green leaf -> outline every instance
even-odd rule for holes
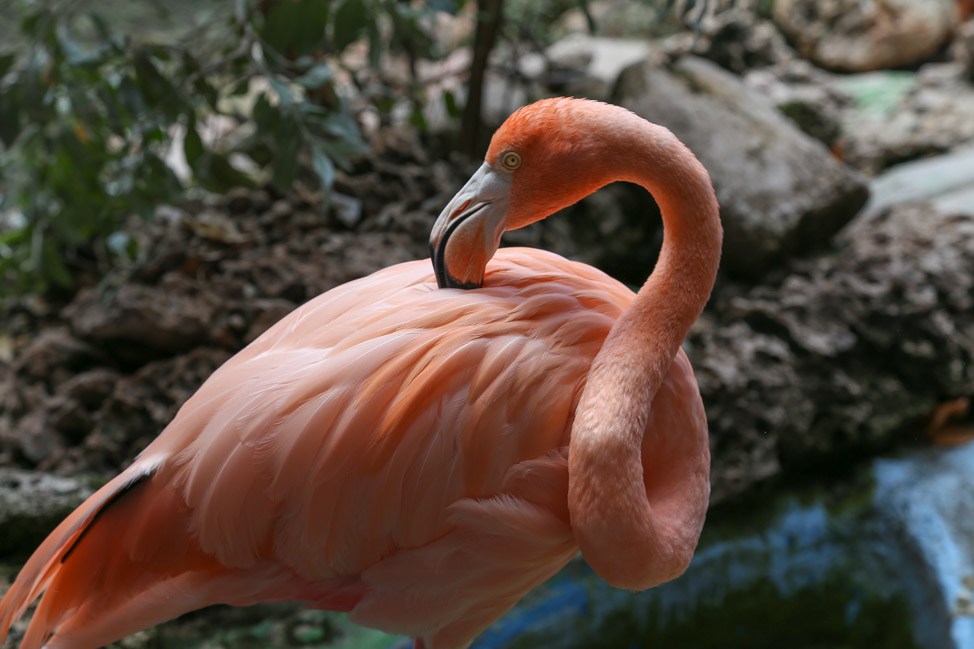
[[[286,50],[289,44],[293,40],[293,36],[298,28],[300,20],[299,4],[293,0],[278,0],[266,14],[262,27],[257,31],[268,45],[277,50],[282,52]]]
[[[222,187],[224,191],[234,187],[254,187],[254,182],[250,177],[233,166],[229,161],[227,157],[216,153],[210,153],[210,175],[213,180],[214,186]]]
[[[332,27],[332,42],[336,53],[342,52],[346,47],[360,38],[368,25],[374,21],[370,15],[364,0],[345,0],[336,11]]]
[[[183,144],[184,153],[187,163],[194,172],[198,174],[200,169],[200,160],[204,152],[204,146],[195,124],[195,120],[188,125]]]
[[[456,16],[459,6],[455,0],[429,0],[430,9],[434,11],[447,13]]]
[[[347,115],[342,113],[338,113],[330,116],[321,122],[325,132],[330,134],[350,143],[360,143],[364,146],[355,121]]]
[[[318,88],[328,83],[333,79],[334,75],[332,68],[326,62],[322,62],[315,65],[303,75],[293,80],[295,83],[307,88]]]
[[[106,22],[99,13],[92,12],[88,14],[88,18],[92,23],[100,41],[111,44],[116,47],[119,45],[118,38],[111,30]]]
[[[335,167],[332,161],[318,145],[312,143],[312,160],[314,169],[321,183],[323,190],[327,192],[331,189],[335,179]]]
[[[0,142],[7,147],[11,147],[20,134],[20,120],[21,106],[18,100],[16,88],[0,96]]]
[[[290,43],[296,54],[307,54],[320,49],[324,43],[330,3],[322,0],[300,0],[297,8],[298,22],[295,31],[291,34]]]
[[[73,279],[65,263],[61,252],[55,242],[50,238],[45,238],[43,242],[41,258],[41,269],[44,275],[58,285],[64,288],[70,288],[73,284]]]
[[[247,77],[235,83],[231,88],[228,96],[235,97],[246,95],[249,91],[251,78]]]
[[[219,92],[210,79],[200,74],[201,70],[199,63],[190,52],[187,50],[182,52],[181,58],[182,68],[176,74],[180,77],[193,79],[193,87],[197,94],[203,97],[209,107],[214,111],[218,111]]]
[[[272,186],[279,192],[283,194],[288,192],[297,174],[298,164],[298,159],[301,143],[299,131],[295,124],[290,121],[282,121],[274,134],[274,149],[273,172],[271,182]]]
[[[422,110],[417,107],[412,110],[409,118],[409,122],[420,131],[426,131],[428,128],[428,124]]]
[[[163,108],[172,106],[172,99],[177,94],[176,90],[168,80],[163,76],[150,56],[144,51],[140,51],[135,54],[134,63],[136,74],[136,82],[144,97],[148,102],[150,106]]]
[[[57,24],[56,34],[58,45],[65,57],[66,62],[71,65],[77,66],[86,64],[94,59],[91,52],[85,51],[72,37],[63,23]]]
[[[369,65],[374,70],[379,70],[384,50],[384,45],[378,26],[373,22],[368,26],[367,33],[369,48],[368,52],[369,56]]]
[[[2,79],[9,71],[16,60],[16,54],[12,52],[0,54],[0,79]]]
[[[130,119],[136,119],[142,116],[147,109],[145,99],[134,77],[127,74],[119,79],[117,88],[118,96],[121,101],[121,106],[128,111]]]
[[[457,119],[461,114],[461,112],[454,93],[448,89],[443,92],[443,99],[447,114],[453,119]]]
[[[427,58],[432,55],[432,39],[420,25],[419,20],[424,13],[403,4],[396,4],[394,10],[389,14],[393,24],[391,35],[393,44],[397,49],[408,50],[415,56]]]
[[[282,106],[287,106],[295,103],[295,97],[289,86],[276,75],[268,75],[267,80],[279,98]]]
[[[348,172],[352,170],[351,158],[356,155],[363,152],[358,146],[350,146],[347,142],[339,140],[330,141],[326,140],[314,139],[315,146],[319,147],[331,160],[336,166]]]
[[[0,246],[8,246],[22,244],[29,240],[29,233],[27,228],[19,228],[15,229],[0,231]]]
[[[54,16],[51,10],[40,5],[36,10],[25,15],[22,20],[20,27],[22,32],[34,40],[39,40],[40,32],[40,28],[44,26],[46,22],[52,21]]]
[[[271,105],[266,93],[262,93],[258,98],[253,107],[252,116],[259,131],[267,132],[275,128],[279,120],[279,113],[278,109]]]

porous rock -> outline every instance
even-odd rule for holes
[[[787,469],[842,465],[882,450],[916,433],[939,402],[974,394],[974,215],[938,212],[927,204],[906,204],[858,219],[839,235],[841,247],[832,254],[797,262],[777,281],[719,301],[715,313],[704,318],[689,339],[688,346],[708,412],[714,447],[716,500]]]

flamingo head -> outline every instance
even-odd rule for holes
[[[439,286],[468,289],[482,286],[485,267],[498,248],[503,231],[524,227],[574,203],[611,180],[610,160],[625,148],[624,138],[595,138],[590,134],[606,128],[596,129],[596,122],[622,125],[637,118],[625,109],[589,100],[557,98],[540,101],[522,108],[511,115],[493,136],[485,161],[440,214],[433,227],[430,239],[431,254]]]

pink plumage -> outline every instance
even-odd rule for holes
[[[631,339],[633,358],[623,362],[660,375],[647,379],[614,370],[611,341],[640,306],[640,297],[596,269],[538,250],[505,249],[484,257],[478,291],[439,290],[429,260],[400,264],[330,291],[294,311],[213,374],[131,466],[70,515],[32,556],[0,604],[0,642],[31,601],[42,596],[21,647],[87,649],[206,605],[288,600],[348,613],[358,623],[414,637],[428,649],[459,649],[572,558],[594,529],[613,536],[614,492],[634,488],[653,506],[648,515],[649,542],[627,537],[603,540],[660,565],[631,570],[643,588],[680,573],[693,550],[706,508],[708,458],[705,416],[690,366],[678,345],[686,330],[667,337],[662,352]],[[632,420],[634,456],[628,464],[608,451],[594,463],[574,447],[576,434],[583,449],[612,440],[610,433],[578,429],[603,426],[594,410],[605,409],[607,431],[632,399],[646,406]],[[533,110],[622,111],[591,102],[541,103]],[[581,411],[593,372],[600,376],[600,403]],[[444,275],[451,277],[455,250],[443,245]],[[594,548],[594,565],[612,579],[619,566],[601,563]],[[569,454],[581,468],[569,478]],[[530,161],[530,142],[519,151]],[[591,523],[583,538],[575,528]],[[458,213],[448,206],[441,221]],[[609,473],[596,475],[603,459]]]

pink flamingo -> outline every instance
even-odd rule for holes
[[[551,99],[519,109],[494,135],[484,164],[438,217],[430,239],[436,276],[444,286],[483,287],[473,291],[437,289],[427,261],[404,263],[334,289],[297,309],[216,371],[134,463],[68,516],[33,554],[0,604],[0,643],[31,602],[40,597],[21,647],[89,649],[192,610],[218,603],[246,605],[260,601],[300,601],[311,607],[344,611],[357,623],[414,637],[417,649],[462,649],[534,587],[565,565],[579,549],[597,574],[618,587],[642,590],[679,576],[689,563],[703,524],[709,496],[709,454],[706,421],[695,379],[680,344],[712,291],[722,238],[715,195],[704,167],[670,132],[618,107],[584,100]],[[537,221],[617,179],[639,183],[655,196],[664,214],[665,242],[656,269],[637,295],[596,269],[535,249],[497,249],[502,232]]]

